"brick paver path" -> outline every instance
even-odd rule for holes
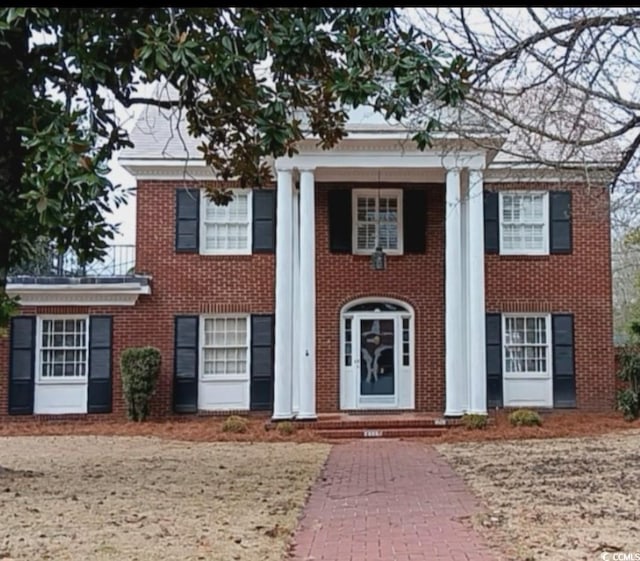
[[[493,561],[499,558],[470,526],[469,517],[480,508],[463,482],[432,447],[421,443],[385,440],[376,440],[334,445],[321,478],[314,484],[293,542],[292,558],[297,561]]]

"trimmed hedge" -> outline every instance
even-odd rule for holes
[[[149,413],[149,402],[155,391],[160,370],[161,360],[161,353],[156,347],[127,348],[122,352],[120,362],[121,366],[123,390],[124,397],[127,404],[127,412],[129,419],[139,422],[145,420]]]

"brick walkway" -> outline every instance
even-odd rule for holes
[[[468,517],[478,510],[478,505],[463,482],[432,447],[421,443],[385,440],[376,440],[334,445],[322,476],[314,486],[299,526],[294,537],[292,556],[295,561],[495,561],[499,555],[490,551],[484,541],[469,526]]]

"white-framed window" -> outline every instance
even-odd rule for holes
[[[37,377],[39,383],[86,383],[88,374],[88,318],[84,316],[47,316],[38,318],[37,325]]]
[[[251,253],[251,222],[252,218],[251,199],[252,192],[249,188],[245,190],[233,190],[233,198],[226,206],[217,205],[206,196],[205,189],[201,194],[200,242],[201,254],[220,254],[227,255]]]
[[[505,377],[550,377],[552,369],[551,360],[551,340],[550,319],[548,315],[518,314],[503,314],[503,349],[504,373]]]
[[[217,315],[215,316],[202,316],[201,321],[201,376],[202,380],[213,379],[249,379],[249,343],[249,316],[243,315]]]
[[[353,224],[352,243],[353,253],[360,254],[370,254],[379,246],[388,254],[403,254],[402,219],[403,214],[402,203],[402,189],[353,189],[352,194]]]
[[[549,211],[548,192],[530,192],[526,191],[518,192],[500,192],[499,202],[500,236],[500,246],[502,254],[517,254],[540,255],[549,253]]]

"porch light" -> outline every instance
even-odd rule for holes
[[[379,245],[371,255],[371,268],[375,270],[385,270],[386,266],[386,255]]]

